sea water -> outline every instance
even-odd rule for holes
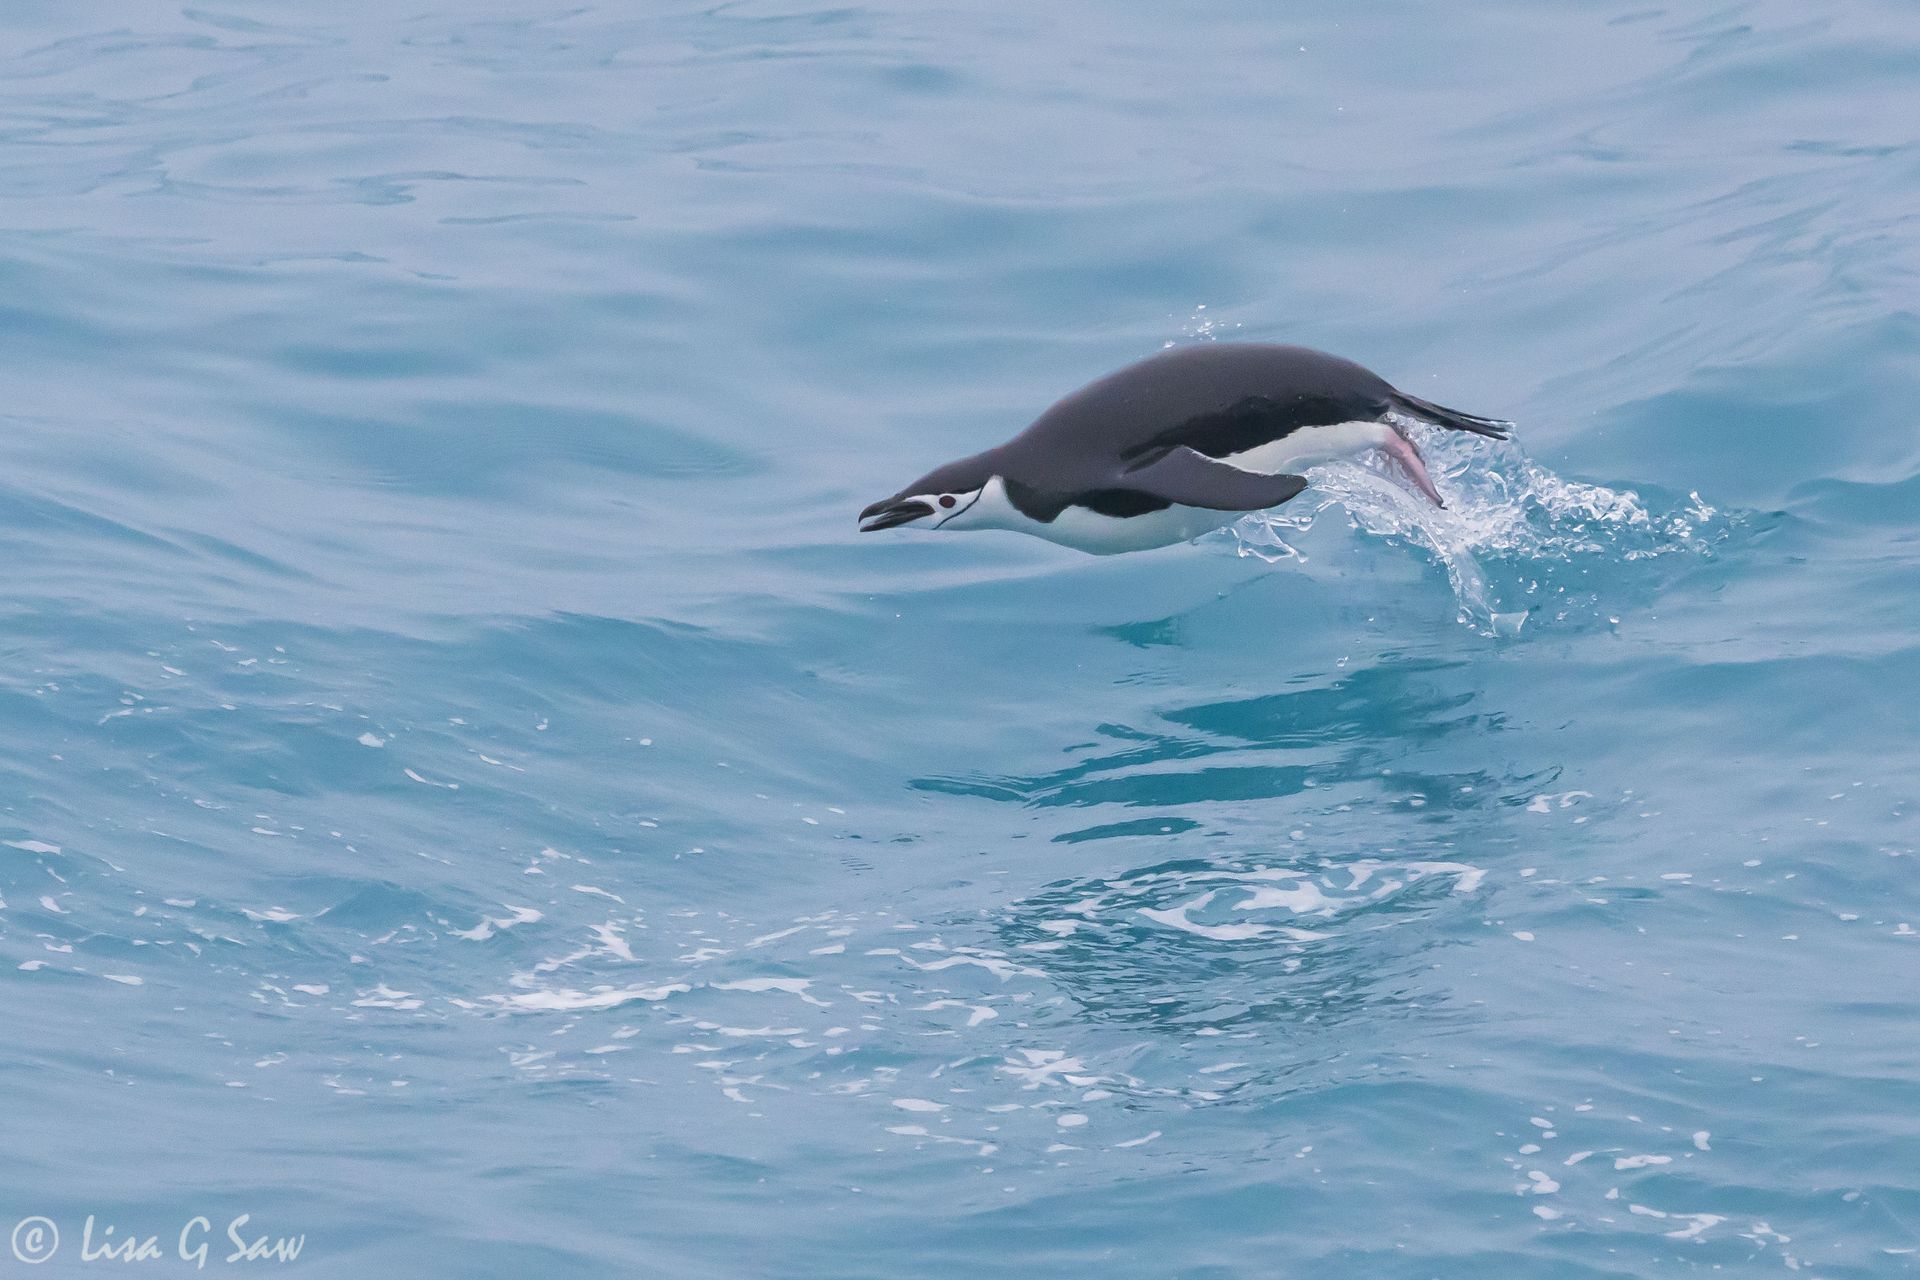
[[[1920,553],[1919,26],[1899,4],[1207,5],[929,5],[145,4],[15,0],[0,27],[0,1230],[4,1274],[290,1272],[321,1276],[1883,1277],[1920,1271]],[[936,464],[1005,439],[1059,395],[1166,343],[1299,341],[1359,360],[1417,396],[1519,423],[1512,442],[1422,433],[1447,509],[1420,507],[1384,465],[1329,466],[1297,502],[1184,547],[1101,560],[1010,534],[856,533],[855,512]]]

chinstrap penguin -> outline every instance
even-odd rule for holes
[[[1430,502],[1443,505],[1418,452],[1395,417],[1505,440],[1511,423],[1454,411],[1399,391],[1357,363],[1294,345],[1211,342],[1169,349],[1098,380],[1060,400],[1011,441],[945,465],[861,512],[862,532],[919,523],[931,529],[1013,529],[1098,555],[1148,549],[1191,539],[1251,512],[1284,504],[1308,486],[1298,469],[1373,449],[1388,453]]]

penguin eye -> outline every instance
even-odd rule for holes
[[[938,500],[940,506],[944,508],[953,508],[956,504],[956,499],[951,495],[942,495]]]

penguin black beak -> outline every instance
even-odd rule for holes
[[[870,532],[893,528],[934,513],[932,504],[916,500],[901,500],[889,498],[875,503],[862,510],[860,532]]]

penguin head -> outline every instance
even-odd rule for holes
[[[871,504],[861,512],[861,532],[872,532],[922,521],[924,528],[967,527],[969,513],[980,500],[994,475],[985,454],[947,464],[929,473],[892,496]]]

